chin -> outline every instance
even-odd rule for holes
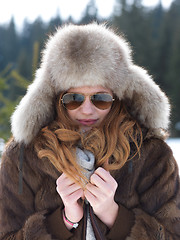
[[[80,129],[82,132],[86,132],[91,130],[92,128],[92,126],[81,126]]]

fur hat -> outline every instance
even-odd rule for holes
[[[68,25],[58,29],[54,36],[51,36],[43,53],[41,67],[37,70],[35,79],[28,89],[26,94],[22,99],[12,116],[12,132],[15,139],[18,142],[30,143],[42,126],[44,126],[53,120],[53,113],[54,109],[53,102],[54,96],[60,92],[68,89],[72,87],[76,87],[88,85],[101,85],[110,88],[116,94],[119,99],[126,101],[131,114],[143,125],[151,130],[168,128],[170,108],[167,97],[165,95],[144,69],[134,64],[132,60],[130,47],[123,37],[119,36],[109,29],[104,25],[92,24],[82,26]]]

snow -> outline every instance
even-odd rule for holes
[[[4,140],[1,138],[0,139],[0,158],[3,151],[5,144]]]
[[[174,157],[176,160],[179,166],[179,173],[180,171],[180,138],[171,138],[167,140],[167,144],[169,145],[173,152]]]

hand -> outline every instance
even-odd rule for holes
[[[114,200],[114,196],[118,185],[114,178],[111,176],[109,172],[104,169],[100,167],[99,167],[90,178],[90,182],[86,186],[85,192],[84,193],[86,198],[92,206],[94,213],[98,216],[100,220],[106,224],[110,229],[114,223],[117,216],[118,211],[118,207],[119,208],[117,204]]]
[[[80,203],[80,198],[84,198],[84,193],[80,185],[79,185],[73,181],[73,180],[63,173],[56,181],[57,187],[56,189],[61,198],[63,202],[65,207],[64,212],[65,210],[65,214],[68,219],[73,222],[78,222],[82,219],[83,215],[83,208],[81,204]],[[66,225],[69,229],[72,228],[72,227]]]

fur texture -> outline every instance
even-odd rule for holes
[[[125,100],[129,109],[131,114],[143,125],[153,131],[156,129],[168,129],[170,108],[168,100],[165,95],[155,83],[145,70],[133,63],[131,55],[131,50],[129,45],[121,36],[117,36],[114,32],[103,25],[94,24],[82,26],[69,25],[62,28],[58,29],[54,36],[50,38],[43,53],[42,62],[40,67],[37,71],[34,82],[28,88],[27,93],[22,100],[12,116],[12,132],[17,142],[21,142],[30,143],[42,126],[48,124],[53,118],[53,97],[63,90],[67,90],[71,87],[76,87],[86,85],[102,85],[111,89],[117,95],[120,100]]]
[[[143,143],[141,155],[141,159],[133,158],[133,169],[131,173],[129,172],[128,161],[123,167],[114,174],[118,187],[115,196],[115,200],[119,206],[119,211],[116,221],[110,231],[96,216],[96,219],[99,226],[106,239],[119,240],[180,240],[180,193],[178,171],[177,165],[168,146],[161,139],[146,139]],[[78,240],[82,239],[83,219],[81,220],[77,229],[72,232],[68,231],[64,224],[62,215],[63,203],[56,190],[56,186],[55,182],[59,175],[52,164],[47,159],[39,160],[36,155],[31,144],[25,147],[24,157],[23,190],[23,194],[18,195],[18,179],[19,173],[18,169],[19,163],[19,144],[13,141],[7,147],[2,159],[2,165],[0,169],[0,240],[8,240],[13,239],[20,240],[24,239],[31,240],[53,240],[60,239]]]

